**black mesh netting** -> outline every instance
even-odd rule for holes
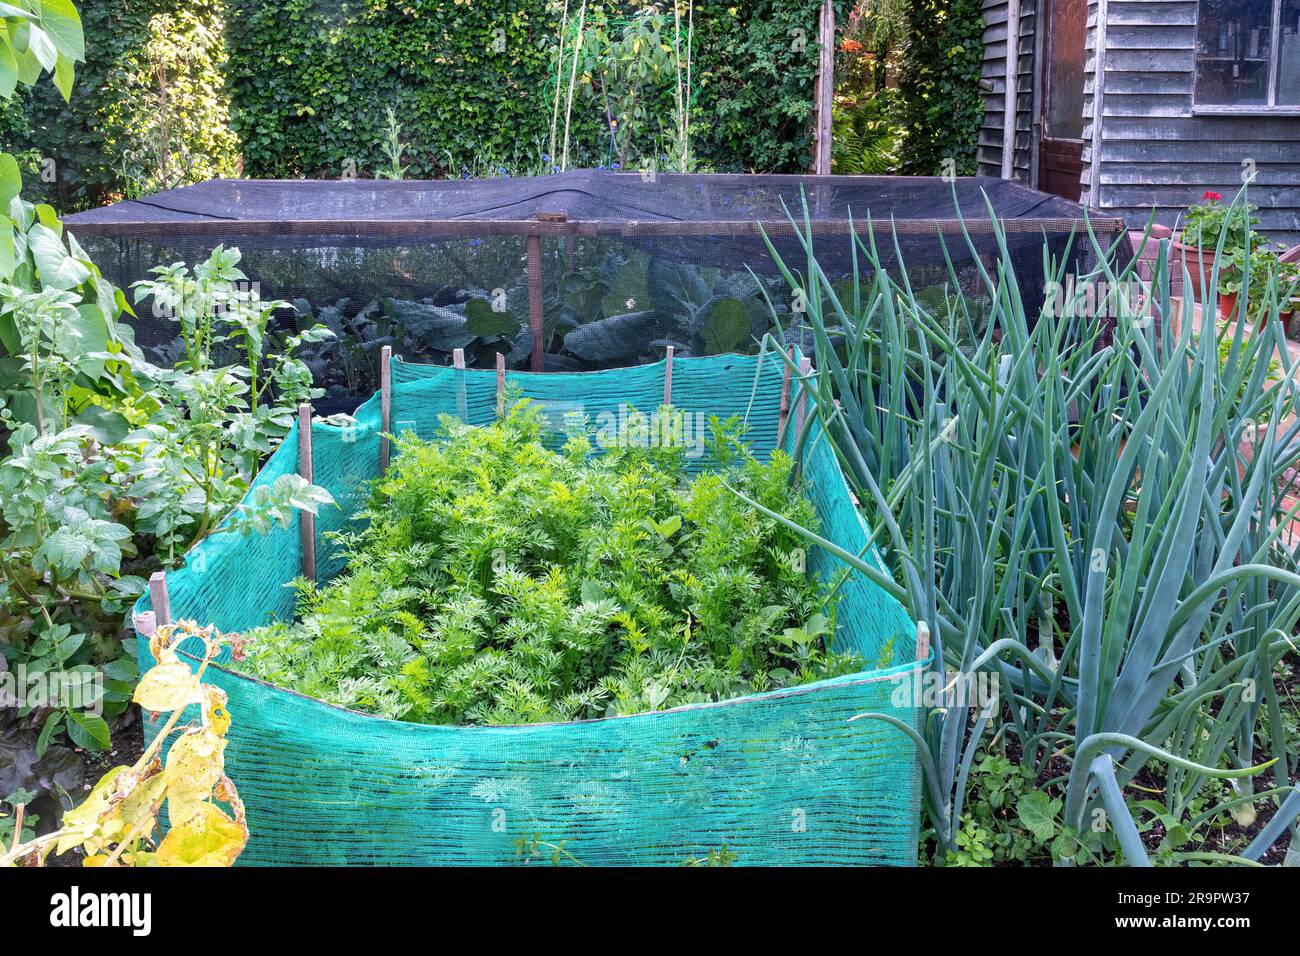
[[[69,216],[66,224],[107,276],[125,289],[163,263],[200,261],[219,243],[242,250],[244,270],[264,297],[291,300],[297,309],[277,318],[284,330],[321,321],[337,333],[335,340],[311,345],[304,356],[327,391],[321,410],[349,409],[377,388],[378,350],[386,344],[411,361],[448,362],[454,349],[464,349],[468,366],[490,367],[501,352],[512,369],[581,370],[658,360],[669,343],[682,355],[753,350],[774,321],[797,326],[799,305],[764,244],[759,223],[791,270],[804,274],[808,258],[789,224],[787,209],[802,223],[806,201],[819,266],[835,281],[851,273],[850,219],[864,237],[870,218],[883,264],[895,269],[901,256],[917,298],[941,308],[945,296],[986,297],[975,256],[989,263],[998,256],[989,211],[1003,224],[1016,278],[1031,301],[1044,286],[1044,251],[1076,274],[1092,267],[1082,206],[1002,180],[985,178],[687,175],[577,171],[542,177],[455,181],[212,181]],[[176,324],[145,306],[133,323],[137,342],[159,361],[177,357]],[[1103,244],[1123,234],[1122,222],[1107,220],[1091,224]]]

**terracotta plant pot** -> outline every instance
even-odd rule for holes
[[[1186,263],[1188,278],[1191,288],[1190,293],[1195,301],[1203,303],[1206,299],[1206,294],[1212,297],[1216,291],[1211,281],[1215,254],[1215,248],[1206,249],[1193,245],[1184,245],[1180,240],[1174,240],[1171,244],[1171,268],[1181,276],[1181,269],[1174,263],[1179,262]]]
[[[1168,226],[1153,223],[1148,234],[1145,229],[1129,230],[1129,236],[1132,248],[1138,256],[1138,276],[1148,282],[1153,278],[1160,247],[1160,240],[1173,238],[1173,230]],[[1179,263],[1182,254],[1172,241],[1168,256],[1168,264],[1170,272],[1171,293],[1176,297],[1181,297],[1181,267]]]
[[[1221,315],[1226,318],[1232,318],[1237,305],[1238,293],[1219,293],[1218,300],[1218,308]]]
[[[1234,315],[1239,297],[1239,293],[1220,293],[1218,297],[1218,308],[1220,315],[1226,319],[1235,319],[1240,317]],[[1278,319],[1285,331],[1296,313],[1293,309],[1289,311],[1279,312]],[[1263,324],[1262,320],[1259,324]]]

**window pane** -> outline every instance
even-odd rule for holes
[[[1282,0],[1281,11],[1279,50],[1279,74],[1277,90],[1277,102],[1281,105],[1300,105],[1300,0]]]
[[[1267,105],[1273,0],[1202,0],[1199,7],[1197,55],[1196,102],[1203,105]]]

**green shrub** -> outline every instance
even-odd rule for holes
[[[102,0],[82,10],[85,34],[93,39],[77,72],[71,102],[66,102],[51,84],[33,88],[17,97],[19,118],[10,117],[15,139],[5,141],[20,150],[33,150],[52,161],[53,182],[29,175],[27,192],[66,209],[82,208],[113,199],[214,177],[235,175],[238,167],[237,142],[229,127],[223,77],[225,63],[222,36],[225,0]],[[0,114],[0,131],[7,122]]]
[[[546,171],[555,86],[554,39],[560,27],[560,7],[537,0],[523,0],[507,5],[470,5],[447,0],[412,0],[402,6],[378,1],[324,7],[313,0],[230,0],[232,122],[242,141],[247,172],[255,176],[372,176],[387,165],[386,110],[393,108],[408,138],[403,159],[411,178]],[[817,61],[817,0],[741,0],[733,5],[698,5],[694,10],[692,148],[700,165],[722,170],[799,171],[810,161],[813,82]],[[593,97],[574,105],[570,166],[611,163],[607,122]],[[647,117],[647,136],[653,140],[660,126],[658,115]]]
[[[583,420],[570,418],[566,444],[556,453],[541,444],[544,419],[538,407],[521,400],[496,424],[478,429],[444,416],[437,441],[402,438],[389,475],[375,482],[365,529],[345,536],[350,566],[324,588],[301,580],[301,624],[276,623],[248,634],[242,667],[257,676],[332,703],[397,719],[434,723],[522,723],[619,715],[736,696],[862,669],[857,656],[828,651],[827,594],[804,571],[797,535],[732,495],[728,482],[775,512],[801,523],[815,522],[815,512],[791,480],[792,460],[779,451],[767,465],[752,459],[741,440],[737,422],[710,420],[716,469],[686,479],[687,442],[667,441],[682,416],[665,407],[653,418],[631,415],[617,434],[594,433],[606,453],[593,457],[591,434]]]
[[[898,86],[906,103],[901,119],[907,130],[901,173],[933,176],[945,172],[945,159],[954,161],[953,173],[972,176],[977,170],[976,152],[979,129],[983,118],[983,100],[979,86],[984,52],[982,6],[980,0],[911,0],[911,35]]]

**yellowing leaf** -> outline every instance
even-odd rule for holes
[[[120,777],[130,772],[128,767],[117,767],[110,770],[96,783],[91,792],[79,806],[65,813],[61,823],[63,834],[56,844],[55,853],[59,854],[90,841],[102,841],[104,819],[116,811],[116,796]]]
[[[161,712],[177,710],[199,699],[199,684],[195,675],[185,663],[178,661],[160,663],[144,674],[134,694],[134,701],[148,710]]]
[[[168,786],[169,809],[174,809],[177,801],[204,800],[210,796],[213,788],[221,778],[224,765],[223,753],[225,742],[213,729],[207,727],[189,731],[179,737],[171,746],[168,752],[164,774]]]
[[[160,802],[166,781],[162,774],[155,774],[139,783],[123,801],[119,809],[119,815],[128,828],[132,828],[142,819],[149,818],[146,826],[139,831],[142,835],[152,832],[154,825],[152,818],[156,812],[156,804]]]
[[[224,737],[229,727],[231,720],[226,704],[227,696],[222,690],[214,686],[205,684],[202,688],[204,696],[204,715],[207,726],[219,737]]]
[[[232,865],[243,849],[248,839],[247,827],[240,822],[233,820],[212,803],[201,804],[201,810],[188,817],[184,823],[173,825],[157,849],[156,859],[159,866],[203,866],[224,867]]]

